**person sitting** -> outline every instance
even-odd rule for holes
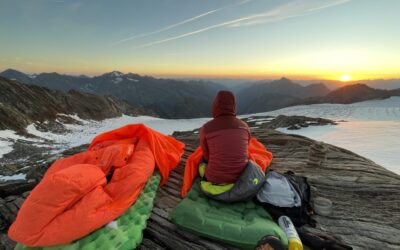
[[[248,151],[249,142],[251,137],[248,125],[243,121],[236,117],[236,100],[234,94],[229,91],[220,91],[215,98],[212,109],[212,113],[213,119],[205,124],[200,130],[200,142],[204,160],[207,164],[204,175],[206,180],[215,184],[220,184],[235,183],[238,179],[249,162]]]
[[[214,199],[227,202],[232,202],[244,200],[252,198],[262,186],[265,175],[259,165],[249,159],[249,145],[251,138],[250,130],[247,124],[236,117],[236,100],[234,94],[229,91],[220,91],[217,95],[214,101],[212,111],[213,119],[205,124],[200,130],[200,144],[203,154],[203,162],[199,167],[199,173],[202,178],[200,185],[202,191],[208,196]]]

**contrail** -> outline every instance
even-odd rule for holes
[[[186,37],[200,33],[210,30],[222,27],[237,27],[245,25],[250,25],[263,23],[284,20],[290,18],[307,15],[320,10],[341,4],[351,1],[352,0],[338,0],[328,4],[319,6],[317,1],[317,6],[307,6],[310,4],[306,4],[299,7],[299,1],[283,5],[276,8],[272,10],[228,21],[213,25],[200,29],[176,36],[153,42],[142,45],[134,48],[144,48],[171,41]]]
[[[165,27],[151,32],[132,36],[118,41],[113,43],[112,45],[115,45],[123,43],[127,41],[152,35],[174,28],[193,21],[212,14],[216,12],[220,11],[224,9],[242,5],[253,0],[245,0],[238,3],[219,8],[203,13],[185,20]]]
[[[283,5],[275,9],[277,13],[273,16],[273,20],[265,18],[272,17],[263,15],[265,14],[257,15],[253,15],[252,18],[230,25],[230,27],[235,27],[246,26],[268,22],[277,21],[295,17],[303,16],[308,15],[321,10],[343,4],[352,0],[328,0],[328,2],[323,0],[317,0],[313,2],[309,0],[299,0],[288,4]]]

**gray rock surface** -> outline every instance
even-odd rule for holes
[[[274,155],[271,168],[279,172],[293,171],[297,174],[308,177],[312,192],[312,197],[322,197],[330,199],[333,204],[333,213],[329,216],[314,215],[313,218],[317,220],[317,228],[306,227],[307,230],[327,233],[340,239],[352,246],[355,250],[368,249],[400,249],[400,176],[386,169],[363,157],[344,149],[296,135],[289,135],[272,130],[264,129],[253,129],[252,134],[260,140]],[[176,186],[180,187],[181,175],[174,175],[159,192],[161,198],[156,200],[156,206],[160,207],[167,211],[171,210],[180,200],[175,191],[180,190]],[[175,136],[186,143],[187,152],[193,151],[198,144],[198,134],[181,133]],[[179,167],[176,171],[183,171]]]
[[[368,249],[400,249],[400,176],[383,168],[372,161],[344,149],[296,135],[290,135],[267,129],[252,129],[252,134],[260,140],[274,155],[271,168],[278,172],[293,171],[297,174],[308,177],[312,192],[312,199],[316,197],[323,197],[332,201],[332,214],[328,216],[313,215],[317,222],[317,228],[306,227],[307,230],[327,233],[340,239],[352,246],[355,250]],[[185,162],[188,156],[198,145],[198,134],[191,132],[181,132],[173,134],[176,138],[186,143],[184,158],[179,165],[171,174],[166,184],[158,191],[152,215],[148,221],[148,225],[144,232],[144,239],[139,249],[234,249],[233,247],[194,235],[178,228],[169,219],[169,213],[181,200],[180,193]],[[0,200],[0,209],[1,213],[0,226],[11,222],[26,193],[22,195],[9,197]],[[0,234],[2,247],[11,247],[12,243],[8,240],[4,233]],[[83,148],[71,149],[70,154],[75,153]]]

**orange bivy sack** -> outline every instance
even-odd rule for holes
[[[87,151],[56,161],[48,170],[41,181],[32,191],[22,206],[8,233],[10,238],[29,247],[42,246],[50,246],[68,243],[85,236],[120,216],[135,202],[156,167],[162,178],[161,185],[165,183],[170,173],[178,164],[183,153],[184,144],[170,136],[166,136],[141,124],[133,124],[101,134],[94,138]]]

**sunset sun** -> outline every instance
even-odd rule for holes
[[[346,82],[351,80],[351,79],[350,75],[346,74],[344,75],[342,75],[340,79],[341,81]]]

